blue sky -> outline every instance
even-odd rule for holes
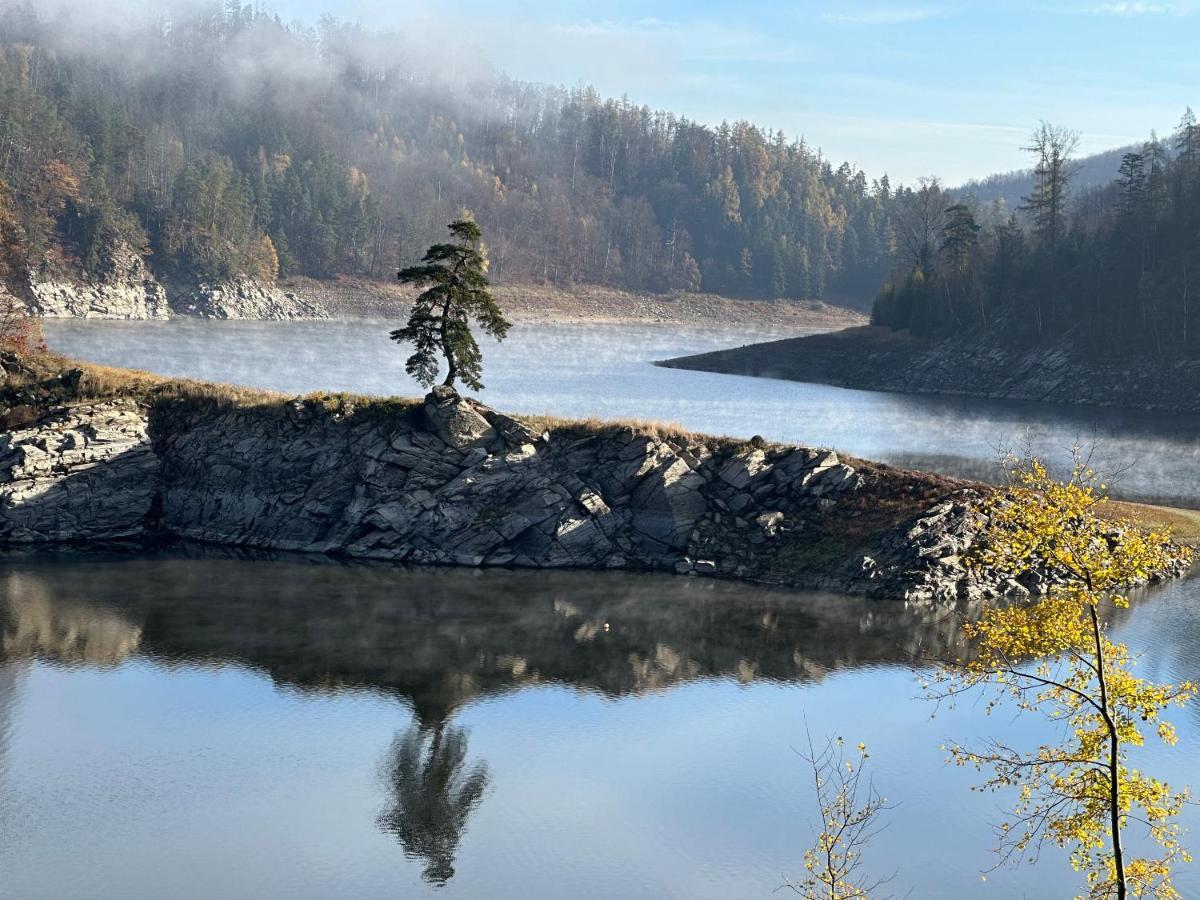
[[[468,42],[494,65],[521,79],[562,84],[592,83],[605,95],[621,96],[709,123],[742,118],[806,139],[836,161],[851,159],[874,177],[884,171],[903,181],[937,173],[950,183],[1026,165],[1020,146],[1040,118],[1080,130],[1082,152],[1092,152],[1144,139],[1151,129],[1170,131],[1188,104],[1200,107],[1200,0],[1045,0],[1041,2],[792,2],[681,0],[654,3],[449,0],[267,0],[286,17],[312,20],[323,11],[366,24],[413,29],[435,41]]]

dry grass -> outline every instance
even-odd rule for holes
[[[79,384],[79,400],[127,398],[143,402],[178,399],[192,402],[198,405],[236,407],[266,406],[280,403],[287,397],[279,393],[230,384],[171,378],[144,371],[85,363],[47,354],[40,363],[49,369],[48,378],[74,367],[83,371]]]
[[[295,397],[290,394],[230,384],[166,377],[149,372],[87,363],[48,353],[26,355],[22,360],[30,373],[25,378],[10,376],[9,384],[15,387],[22,383],[49,383],[75,368],[82,372],[77,391],[71,399],[77,402],[124,398],[152,405],[179,400],[187,407],[218,409],[280,409]],[[318,393],[308,395],[302,399],[319,402],[329,413],[347,416],[355,412],[376,415],[406,414],[422,402],[419,398],[388,397],[384,398],[344,393]]]
[[[622,431],[629,431],[652,440],[703,443],[714,449],[735,449],[750,445],[750,440],[721,435],[711,435],[690,430],[675,422],[627,418],[605,419],[590,417],[583,419],[570,419],[546,415],[517,415],[512,417],[539,434],[547,432],[566,438],[577,438],[609,435]],[[778,445],[763,442],[762,447],[773,447]]]
[[[1159,529],[1170,528],[1172,537],[1179,542],[1193,547],[1200,546],[1200,510],[1194,510],[1113,500],[1109,499],[1102,502],[1097,511],[1100,516],[1111,521],[1126,521],[1147,527]]]

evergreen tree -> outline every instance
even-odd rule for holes
[[[1119,170],[1117,184],[1120,194],[1120,211],[1127,216],[1134,216],[1140,208],[1145,187],[1145,155],[1140,152],[1132,151],[1124,154]]]
[[[424,289],[416,299],[406,327],[391,332],[390,337],[398,343],[414,343],[415,351],[406,362],[406,371],[428,388],[435,382],[439,367],[439,352],[449,367],[443,384],[452,387],[458,378],[475,390],[482,390],[481,374],[482,356],[469,326],[472,318],[486,333],[502,341],[510,327],[488,289],[487,263],[481,240],[481,229],[472,219],[462,217],[448,225],[454,241],[431,245],[420,264],[402,269],[398,274],[400,282]]]
[[[1200,126],[1192,109],[1188,107],[1183,115],[1175,133],[1174,144],[1178,160],[1180,184],[1184,190],[1190,187],[1200,169]]]
[[[945,222],[942,229],[940,252],[946,260],[950,271],[959,278],[965,272],[978,245],[981,227],[976,222],[971,210],[964,204],[959,203],[948,207],[945,213]]]
[[[1034,174],[1035,184],[1033,192],[1025,198],[1021,208],[1030,214],[1038,237],[1051,254],[1055,253],[1066,229],[1068,190],[1073,168],[1071,157],[1078,147],[1079,133],[1043,121],[1034,132],[1029,145],[1023,148],[1035,156]]]

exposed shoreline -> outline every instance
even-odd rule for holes
[[[960,555],[973,533],[969,483],[840,458],[831,451],[716,438],[636,423],[591,423],[515,419],[444,390],[422,401],[335,396],[295,398],[47,359],[9,364],[4,433],[0,435],[0,544],[27,546],[179,538],[229,546],[424,564],[667,571],[928,602],[955,600],[987,588],[962,564]]]
[[[140,258],[133,257],[125,268],[102,282],[67,278],[31,284],[26,305],[32,315],[48,319],[153,320],[183,319],[234,320],[404,320],[417,291],[392,281],[345,277],[322,280],[299,277],[268,284],[244,277],[217,284],[161,283],[151,275]],[[649,294],[595,285],[499,284],[491,288],[507,318],[521,324],[684,324],[722,326],[750,325],[783,334],[850,327],[866,322],[864,314],[817,300],[754,301],[701,293]]]
[[[703,293],[645,294],[592,285],[578,285],[566,288],[531,284],[498,284],[491,289],[505,315],[514,322],[540,324],[625,324],[670,323],[705,325],[749,325],[787,330],[831,330],[865,323],[865,315],[815,300],[795,301],[744,300]],[[399,319],[406,317],[415,292],[396,283],[344,277],[327,281],[299,278],[283,281],[279,287],[320,306],[334,319]]]
[[[1100,363],[1083,358],[1066,341],[1020,350],[1006,348],[982,335],[940,341],[924,340],[876,326],[862,326],[839,331],[778,340],[655,362],[664,367],[827,384],[840,387],[884,392],[959,396],[1200,414],[1200,361],[1116,359]]]

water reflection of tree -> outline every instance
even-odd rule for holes
[[[378,818],[379,827],[399,839],[407,856],[424,860],[423,879],[436,886],[445,885],[454,875],[454,859],[469,816],[481,800],[489,780],[486,764],[480,763],[466,767],[467,737],[464,729],[439,724],[425,730],[413,725],[394,739],[383,765],[383,776],[391,796],[389,804]]]

